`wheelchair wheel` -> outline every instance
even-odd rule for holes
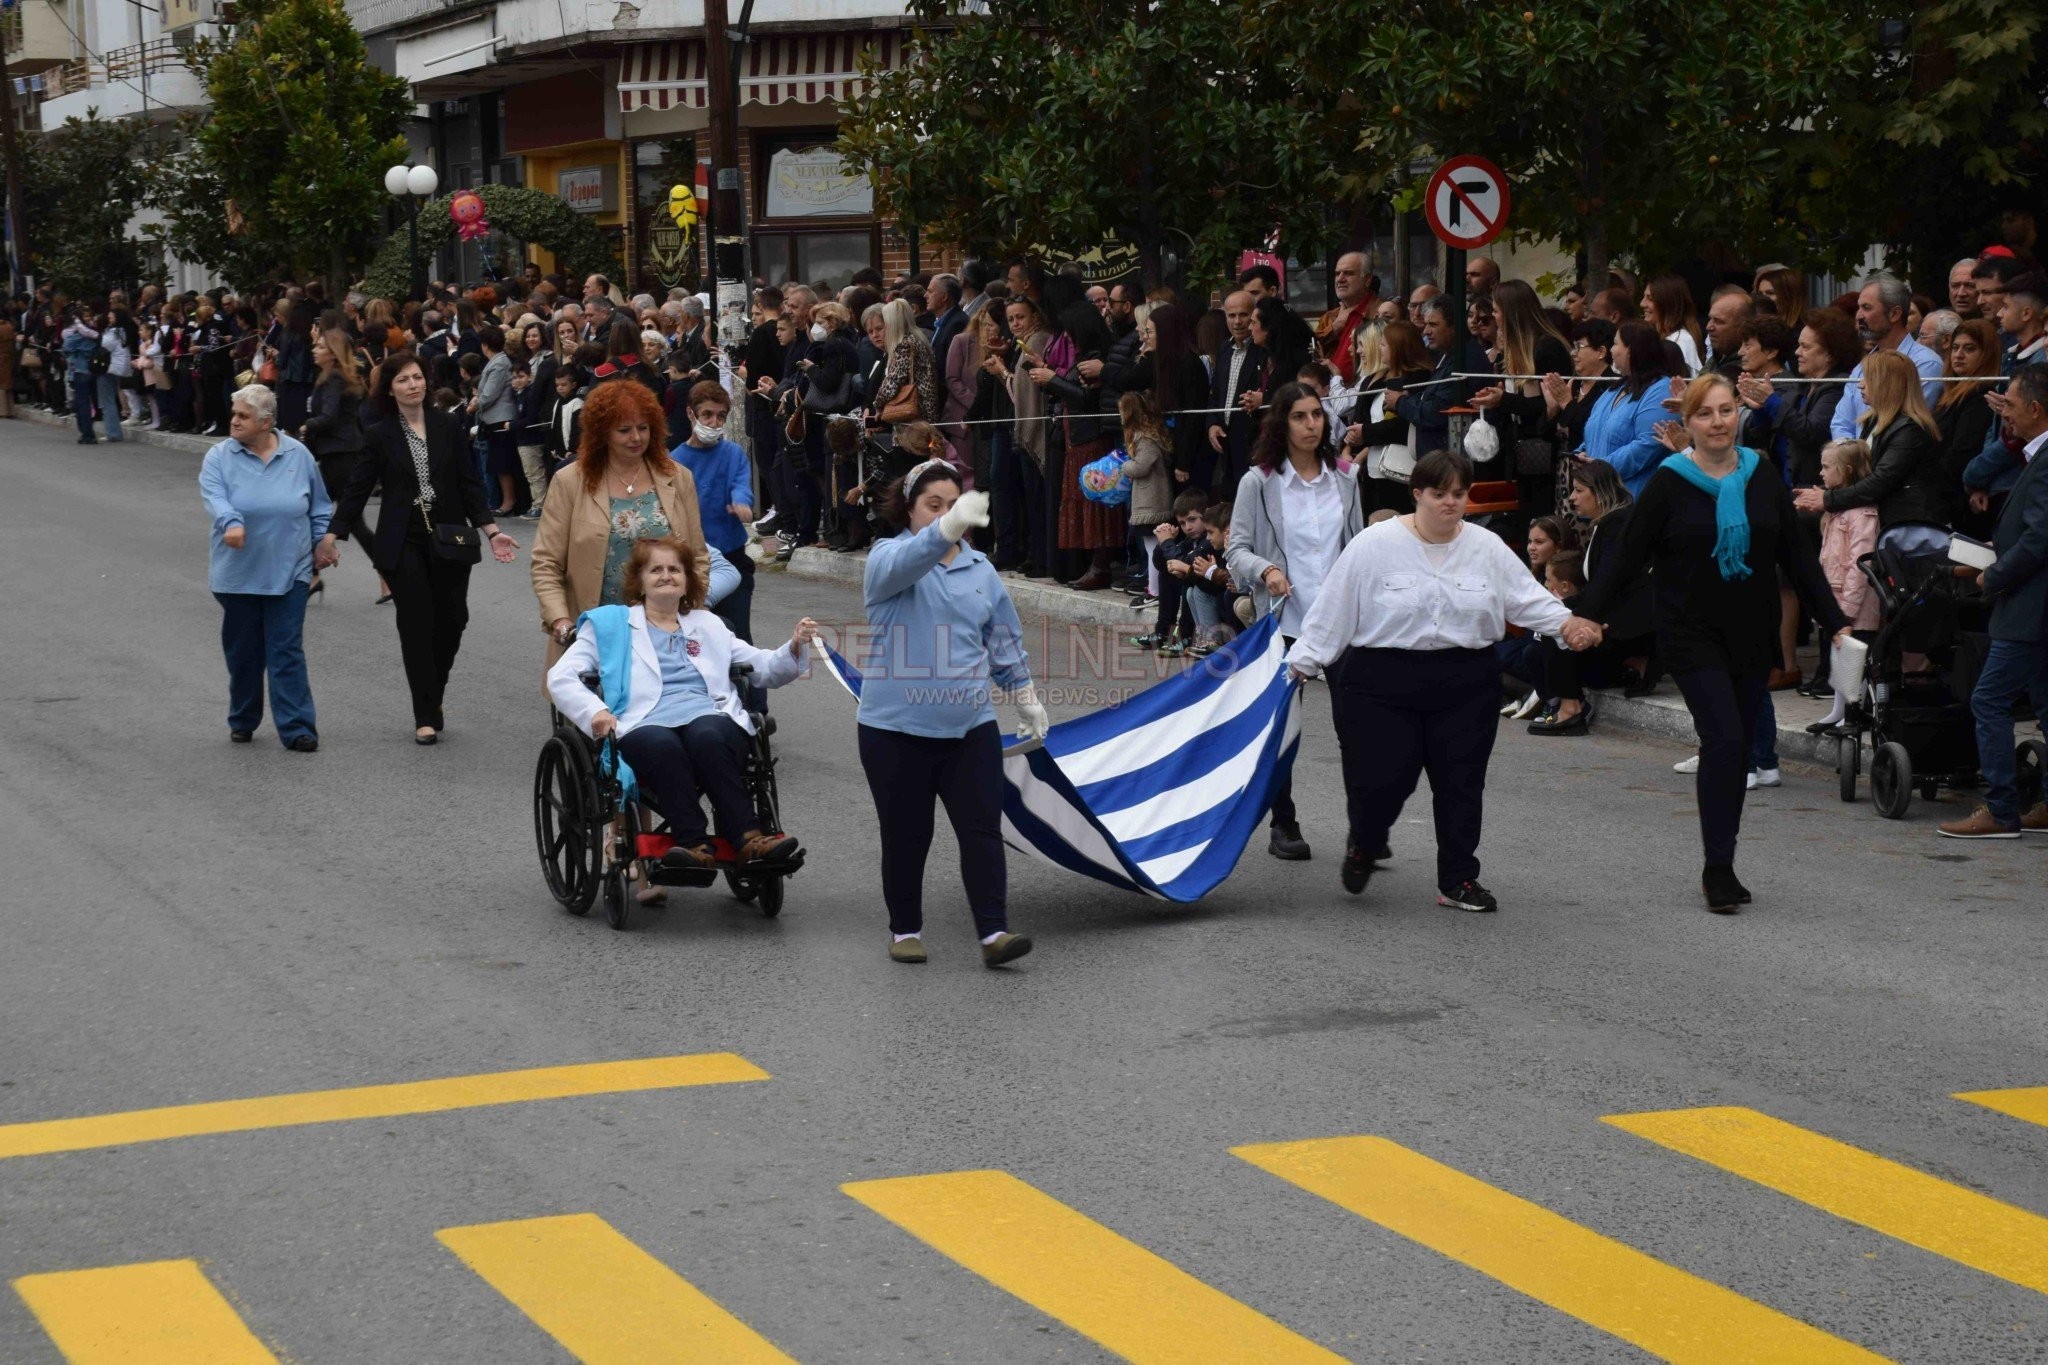
[[[534,784],[534,810],[536,842],[545,881],[552,895],[570,914],[587,915],[598,892],[605,834],[596,773],[582,736],[567,726],[559,727],[541,749]]]
[[[2048,770],[2048,744],[2038,737],[2020,741],[2015,750],[2015,766],[2018,792],[2023,806],[2030,806],[2048,796],[2048,789],[2044,789],[2044,770]]]
[[[729,867],[723,874],[728,887],[736,899],[743,904],[753,904],[757,898],[759,887],[753,879],[742,875]]]
[[[765,918],[777,918],[783,909],[786,878],[776,875],[767,875],[762,878],[759,884],[759,907]]]
[[[1897,742],[1886,742],[1873,752],[1870,768],[1870,780],[1873,805],[1880,815],[1888,819],[1900,819],[1908,812],[1913,796],[1913,776],[1910,755],[1904,746]]]
[[[629,893],[629,883],[624,866],[615,866],[603,876],[603,896],[607,921],[614,930],[622,931],[627,928],[630,902]]]
[[[1838,741],[1837,765],[1840,799],[1845,802],[1854,802],[1857,796],[1857,783],[1860,766],[1860,739],[1854,735],[1846,735]]]

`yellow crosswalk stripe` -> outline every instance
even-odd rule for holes
[[[165,1261],[25,1276],[13,1284],[59,1350],[72,1365],[277,1365],[277,1358],[258,1340],[193,1259]]]
[[[768,1072],[732,1053],[709,1053],[551,1067],[177,1106],[85,1117],[0,1125],[0,1159],[117,1146],[179,1138],[361,1119],[406,1116],[532,1101],[769,1079]]]
[[[1735,1362],[1872,1362],[1884,1358],[1618,1242],[1384,1138],[1350,1137],[1234,1147],[1233,1154],[1287,1181],[1665,1360],[1730,1365]]]
[[[2026,1122],[2048,1127],[2048,1086],[1955,1093],[1953,1098],[1977,1104]]]
[[[447,1228],[436,1235],[443,1244],[573,1356],[587,1365],[660,1365],[715,1361],[723,1365],[793,1365],[791,1358],[596,1215],[586,1213]]]
[[[1609,1116],[1603,1121],[1673,1150],[1684,1153],[1850,1221],[1973,1268],[2048,1294],[2048,1219],[1742,1106],[1706,1108]]]
[[[997,1169],[855,1182],[840,1187],[847,1194],[963,1266],[1126,1359],[1151,1365],[1288,1365],[1292,1362],[1338,1362],[1340,1358],[1021,1180]]]

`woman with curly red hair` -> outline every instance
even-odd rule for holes
[[[667,456],[665,419],[659,401],[643,386],[629,382],[595,385],[581,412],[581,439],[575,463],[556,479],[556,494],[545,501],[532,554],[532,578],[543,626],[550,636],[550,665],[574,637],[578,618],[592,607],[623,602],[624,571],[637,541],[674,537],[694,548],[699,581],[716,582],[703,534],[696,487],[691,474]]]

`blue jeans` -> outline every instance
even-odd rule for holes
[[[1975,720],[1980,772],[1984,780],[1986,804],[1994,818],[2007,826],[2017,824],[2021,814],[2015,759],[2014,699],[2024,690],[2031,695],[2038,723],[2048,735],[2048,642],[2028,642],[1994,639],[1970,700]]]
[[[95,385],[93,376],[72,374],[69,380],[71,392],[73,414],[82,440],[92,441],[97,439],[94,430],[94,399]]]
[[[285,744],[301,736],[318,737],[303,645],[303,626],[309,584],[298,583],[282,595],[214,593],[223,608],[222,645],[230,677],[230,710],[227,722],[231,731],[253,732],[261,721],[264,708],[264,682],[268,675],[270,701],[279,737]]]
[[[1223,600],[1220,595],[1213,595],[1199,588],[1188,588],[1184,596],[1194,620],[1198,640],[1204,643],[1214,643],[1216,631],[1221,622],[1221,604]]]
[[[120,419],[121,410],[120,387],[121,379],[109,373],[96,376],[97,396],[100,415],[106,429],[106,439],[110,442],[120,442],[124,440]]]
[[[1751,772],[1779,768],[1779,759],[1775,743],[1777,730],[1774,705],[1770,693],[1765,690],[1758,708],[1754,734],[1751,739],[1749,765]]]

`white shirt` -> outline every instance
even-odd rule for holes
[[[1677,345],[1688,368],[1689,376],[1696,376],[1701,372],[1702,360],[1697,343],[1689,331],[1682,327],[1669,334],[1665,339]]]
[[[2027,443],[2023,449],[2023,462],[2030,463],[2048,443],[2048,431],[2044,431]]]
[[[1468,522],[1444,548],[1432,547],[1397,517],[1367,528],[1343,549],[1307,616],[1286,663],[1313,677],[1350,647],[1428,650],[1489,648],[1503,638],[1508,621],[1554,638],[1571,616],[1567,608],[1537,581],[1515,553],[1492,531]]]
[[[1282,635],[1298,636],[1336,557],[1335,545],[1343,529],[1344,507],[1337,474],[1329,466],[1321,466],[1315,479],[1304,480],[1290,462],[1282,479],[1280,494],[1282,516],[1281,543],[1286,559],[1286,572],[1293,591],[1283,604],[1279,622]]]

